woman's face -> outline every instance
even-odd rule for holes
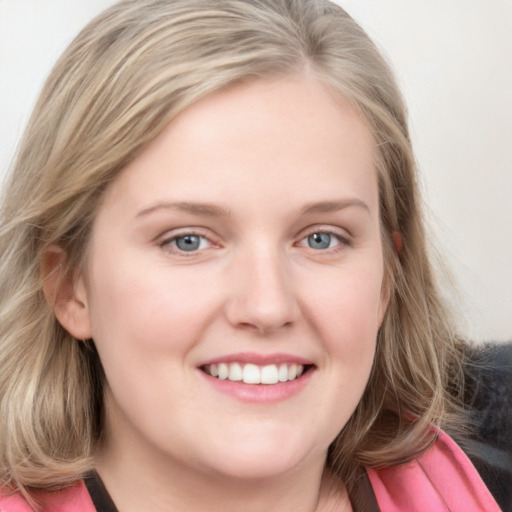
[[[377,177],[374,165],[374,142],[370,132],[355,111],[312,78],[294,77],[289,79],[253,81],[218,92],[188,108],[124,170],[108,189],[93,228],[89,259],[76,291],[86,310],[86,328],[96,343],[106,374],[107,423],[104,448],[120,464],[143,464],[251,478],[282,474],[308,463],[323,464],[329,444],[348,421],[363,393],[374,359],[377,332],[387,305],[380,234]]]

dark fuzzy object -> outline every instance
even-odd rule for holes
[[[475,466],[489,489],[504,512],[512,512],[512,343],[500,343],[468,348],[466,370],[465,399],[470,427],[468,437],[463,440],[458,440]]]

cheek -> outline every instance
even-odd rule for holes
[[[89,303],[93,337],[99,345],[107,339],[109,344],[123,346],[123,350],[142,350],[147,351],[156,348],[172,351],[177,350],[197,339],[202,326],[217,309],[220,301],[216,290],[221,289],[211,279],[207,281],[200,273],[185,272],[156,265],[152,267],[134,265],[133,261],[125,265],[118,260],[118,265],[102,265],[91,272]]]
[[[379,274],[366,272],[351,268],[350,272],[345,273],[339,272],[325,280],[325,285],[321,287],[311,287],[309,307],[306,311],[308,322],[322,344],[324,356],[320,366],[326,379],[323,387],[326,439],[332,440],[344,427],[356,408],[365,390],[374,361],[379,320],[381,282]]]
[[[157,267],[122,265],[119,259],[117,266],[105,265],[92,270],[91,275],[90,313],[93,335],[106,375],[112,395],[123,413],[133,414],[149,410],[155,415],[155,425],[168,425],[170,420],[161,403],[171,404],[175,407],[181,407],[181,386],[188,386],[192,390],[193,377],[191,359],[194,347],[199,343],[212,316],[218,310],[219,298],[215,286],[206,286],[204,277],[196,273],[173,271],[163,266]],[[151,430],[154,424],[147,424],[147,429]],[[134,415],[131,421],[137,421]],[[156,394],[155,387],[160,391]]]
[[[377,335],[380,324],[381,294],[381,276],[379,272],[353,269],[349,273],[341,273],[329,280],[321,290],[317,289],[315,295],[310,303],[309,317],[314,329],[318,334],[324,347],[327,367],[334,397],[333,417],[341,417],[340,421],[344,424],[352,413],[360,399],[368,381],[373,364],[376,350]],[[339,406],[339,396],[344,397],[342,407]]]
[[[374,340],[380,325],[381,312],[383,307],[382,292],[382,276],[372,269],[369,271],[353,269],[347,272],[334,275],[329,279],[324,279],[324,286],[309,286],[310,292],[309,308],[317,329],[324,333],[324,337],[336,344],[343,341],[349,345],[353,344],[360,345],[361,340]]]

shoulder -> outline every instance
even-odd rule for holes
[[[43,505],[42,512],[97,512],[88,493],[84,483],[81,481],[70,487],[60,491],[42,493],[38,495],[38,499]],[[9,494],[0,489],[0,512],[33,512],[33,508],[20,493]]]
[[[411,512],[427,510],[431,512],[440,512],[448,510],[455,512],[476,512],[484,510],[488,512],[500,512],[499,507],[467,456],[447,434],[440,432],[434,445],[417,459],[404,465],[381,469],[368,469],[367,472],[378,502],[382,510],[393,512]]]

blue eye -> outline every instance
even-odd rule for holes
[[[167,245],[180,252],[193,252],[207,248],[210,246],[210,242],[203,236],[192,234],[185,234],[181,236],[176,236],[171,239],[165,240],[162,244],[163,248]]]
[[[175,239],[175,243],[177,248],[183,251],[194,251],[199,249],[201,244],[201,237],[194,235],[187,235]]]
[[[310,234],[302,239],[299,244],[301,246],[310,248],[319,251],[335,248],[344,243],[343,239],[339,236],[335,234],[323,231],[319,231]]]
[[[309,247],[311,248],[320,250],[330,248],[331,244],[332,235],[328,233],[313,233],[307,237],[307,242]]]

